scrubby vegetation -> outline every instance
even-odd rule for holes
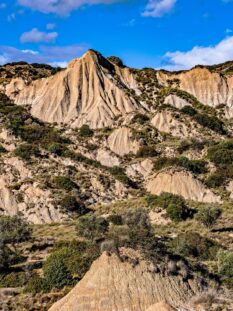
[[[196,220],[197,220],[209,229],[213,227],[216,223],[218,219],[221,215],[222,211],[221,209],[216,207],[207,206],[202,208],[201,208],[195,216]]]
[[[19,216],[12,216],[14,217],[6,216],[0,216],[0,242],[1,246],[0,257],[0,273],[3,273],[8,270],[12,264],[18,262],[20,259],[22,254],[14,247],[18,243],[29,240],[31,237],[31,229],[29,225]]]
[[[232,140],[228,140],[216,144],[208,149],[208,151],[207,156],[209,160],[215,164],[217,168],[216,171],[209,176],[206,181],[207,185],[211,186],[212,187],[218,187],[222,185],[228,179],[233,178],[233,142]]]
[[[207,162],[202,160],[189,160],[188,158],[184,157],[178,157],[180,158],[173,157],[175,158],[160,157],[154,162],[154,166],[155,170],[160,170],[166,167],[175,166],[184,168],[195,174],[202,174],[207,172]]]
[[[186,257],[192,257],[198,260],[214,260],[216,257],[219,247],[215,242],[211,240],[200,235],[199,233],[190,231],[189,232],[180,234],[170,242],[170,245],[173,251],[179,255]]]
[[[172,220],[176,222],[183,221],[181,220],[185,220],[189,217],[192,217],[193,212],[192,211],[186,204],[185,200],[180,196],[169,193],[163,192],[160,196],[150,195],[145,198],[147,205],[151,208],[156,207],[160,207],[166,210],[167,216]]]
[[[90,128],[88,125],[84,124],[85,125],[82,125],[78,131],[80,136],[83,137],[92,137],[94,133],[95,132],[91,129]]]

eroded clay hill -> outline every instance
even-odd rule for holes
[[[219,203],[221,198],[216,195],[210,190],[205,187],[200,181],[193,177],[191,173],[180,169],[169,168],[161,171],[152,176],[148,177],[148,179],[146,183],[146,187],[149,192],[156,195],[160,195],[161,193],[166,192],[181,196],[188,200],[191,200],[199,202],[210,203]]]
[[[85,276],[68,295],[53,305],[49,311],[122,311],[176,310],[172,308],[181,307],[187,305],[191,297],[195,295],[200,289],[196,280],[183,281],[181,276],[163,276],[159,273],[156,273],[154,266],[140,258],[139,263],[134,265],[129,261],[123,261],[116,255],[108,255],[104,252],[101,257],[95,261],[90,269]]]
[[[171,73],[158,72],[158,78],[162,83],[170,81],[177,81],[178,87],[183,90],[195,96],[200,102],[204,104],[215,108],[219,106],[223,105],[224,112],[227,118],[233,118],[233,79],[232,75],[224,75],[218,72],[211,71],[210,69],[203,67],[197,67],[191,70],[173,74]],[[173,103],[176,107],[181,105],[179,101],[175,100],[175,104],[173,99]]]
[[[118,75],[113,64],[99,54],[93,51],[88,51],[83,57],[74,60],[69,64],[67,69],[59,73],[52,77],[33,82],[28,87],[22,85],[22,81],[18,80],[13,80],[7,88],[7,95],[14,99],[17,104],[22,105],[30,105],[32,115],[46,122],[52,122],[63,123],[78,127],[83,124],[87,124],[94,128],[99,128],[111,125],[116,117],[123,116],[136,110],[140,109],[140,105],[130,94],[129,87],[134,86],[130,71],[126,68],[118,69]]]

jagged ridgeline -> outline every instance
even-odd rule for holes
[[[233,282],[232,206],[233,200],[233,147],[232,128],[233,106],[233,83],[232,62],[213,66],[198,66],[188,71],[172,72],[148,68],[140,69],[129,68],[116,55],[106,58],[94,50],[90,50],[80,58],[71,61],[65,69],[40,64],[12,63],[0,67],[0,226],[3,250],[0,254],[0,295],[3,295],[3,310],[47,310],[56,302],[50,310],[73,311],[94,311],[213,310],[216,305],[222,310],[229,307],[232,301],[231,290]],[[73,291],[59,301],[73,287]],[[15,288],[10,292],[1,288]]]

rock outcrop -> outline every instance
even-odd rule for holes
[[[53,305],[49,311],[140,311],[153,310],[170,311],[174,308],[180,307],[186,304],[193,295],[199,291],[198,286],[195,280],[183,281],[181,277],[177,276],[163,276],[155,272],[152,264],[140,258],[139,263],[134,266],[129,261],[123,261],[116,255],[108,255],[104,253],[93,263],[90,269],[84,277],[69,294]]]
[[[192,174],[184,170],[176,168],[169,168],[161,171],[152,176],[150,176],[146,182],[146,187],[149,192],[155,195],[159,195],[163,192],[166,192],[181,196],[188,200],[199,201],[197,202],[214,203],[219,203],[221,202],[220,198],[202,184],[198,179],[194,178]]]
[[[114,65],[97,52],[89,51],[82,57],[74,60],[69,64],[67,69],[62,71],[51,77],[38,80],[22,88],[21,82],[13,80],[7,87],[6,92],[9,97],[15,100],[16,104],[21,105],[30,105],[32,115],[44,121],[68,124],[74,127],[78,127],[84,124],[88,124],[91,128],[99,128],[111,125],[116,117],[122,116],[137,110],[141,108],[140,104],[129,94],[127,85],[132,87],[135,84],[133,76],[127,68],[124,70],[123,68],[116,70]]]

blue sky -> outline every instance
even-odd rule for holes
[[[0,21],[1,25],[0,64],[8,62],[23,60],[30,62],[41,62],[65,66],[71,59],[81,56],[87,49],[91,48],[99,51],[105,56],[116,55],[122,58],[126,65],[134,67],[147,67],[162,68],[174,70],[189,68],[197,64],[213,64],[233,59],[233,0],[0,0]]]

